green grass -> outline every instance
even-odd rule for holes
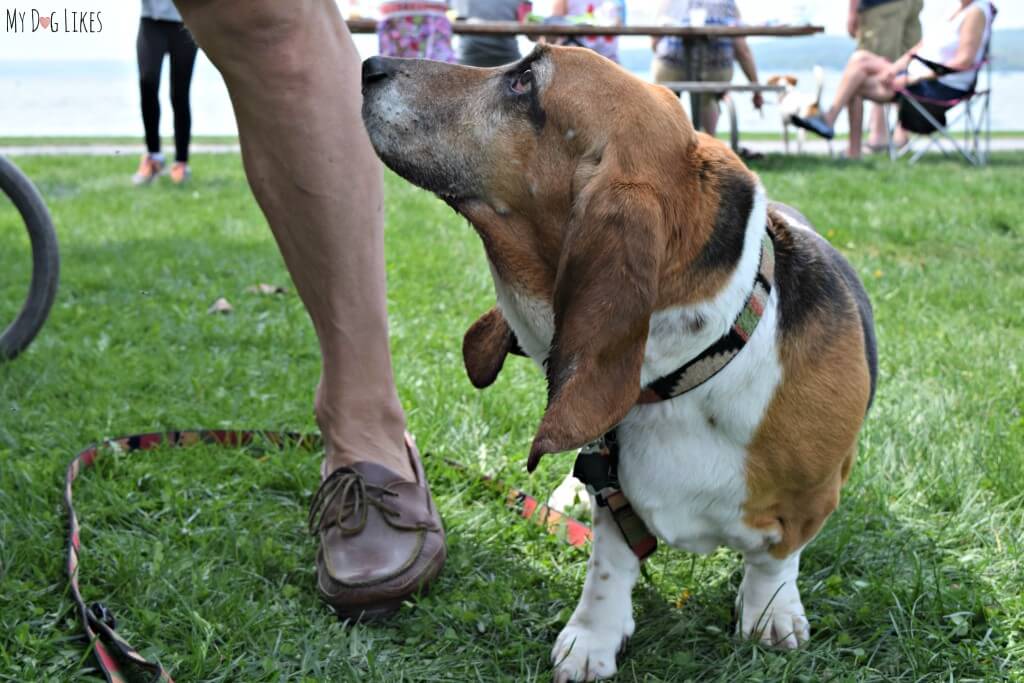
[[[7,146],[26,146],[117,145],[138,144],[141,150],[144,144],[142,137],[136,136],[0,136],[0,147]],[[238,144],[238,137],[230,135],[203,135],[192,137],[192,144]],[[170,137],[164,137],[162,140],[163,148],[173,150],[174,140]]]
[[[800,207],[855,264],[876,303],[882,377],[856,466],[839,509],[804,555],[800,588],[812,620],[813,643],[793,654],[770,652],[731,636],[732,606],[741,568],[735,552],[699,557],[662,547],[635,592],[637,631],[620,665],[622,681],[1024,681],[1024,381],[1024,199],[1024,155],[998,155],[985,170],[937,160],[912,168],[876,160],[854,165],[807,158],[768,158],[756,167],[773,197]],[[82,579],[87,600],[103,599],[119,616],[119,630],[135,645],[164,662],[178,681],[545,681],[551,676],[547,656],[581,589],[586,556],[516,519],[476,480],[439,462],[445,456],[543,495],[570,466],[571,456],[548,457],[535,477],[524,474],[525,453],[544,404],[543,380],[526,362],[512,360],[494,388],[473,391],[460,366],[460,335],[494,300],[481,246],[475,233],[438,201],[389,175],[387,240],[393,346],[398,384],[419,442],[449,534],[450,559],[433,593],[382,626],[347,626],[331,616],[314,595],[313,542],[304,532],[305,507],[317,483],[317,457],[297,452],[263,457],[211,448],[104,458],[76,488],[84,547]],[[196,156],[191,186],[130,189],[128,161],[111,158],[19,158],[49,201],[61,239],[64,278],[51,318],[34,345],[14,362],[0,366],[0,681],[92,681],[63,576],[65,523],[60,501],[63,468],[79,447],[105,436],[174,427],[223,426],[312,429],[311,402],[319,364],[314,335],[296,296],[263,297],[244,292],[253,282],[287,283],[287,275],[234,155]],[[8,210],[0,209],[0,320],[11,317],[27,277],[25,245]],[[229,317],[205,313],[219,295],[235,304]]]
[[[66,146],[119,145],[138,144],[141,148],[143,143],[141,138],[132,136],[0,136],[0,147],[9,146]],[[222,135],[193,136],[193,144],[238,144],[238,136]],[[782,141],[782,132],[744,132],[740,133],[742,141]],[[1017,139],[1024,138],[1024,131],[1000,131],[992,131],[992,139]],[[173,138],[163,138],[164,149],[173,149]],[[722,132],[717,136],[721,139],[728,139],[728,132]],[[848,134],[838,134],[836,139],[846,139]]]

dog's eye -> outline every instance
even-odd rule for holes
[[[532,86],[533,82],[533,77],[532,70],[527,69],[514,77],[510,84],[510,87],[513,93],[521,95],[522,94],[526,94]]]

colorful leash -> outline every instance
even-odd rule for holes
[[[159,662],[147,660],[117,633],[114,615],[103,603],[97,602],[87,605],[81,594],[78,577],[80,565],[80,529],[72,498],[72,485],[82,472],[93,465],[102,453],[111,451],[126,453],[151,450],[161,447],[185,447],[202,444],[230,447],[265,445],[280,450],[289,447],[313,451],[322,450],[322,437],[318,434],[248,430],[192,430],[139,434],[110,439],[89,446],[77,454],[68,466],[65,478],[64,500],[69,520],[67,568],[72,597],[78,609],[83,628],[94,649],[99,668],[109,683],[125,683],[129,680],[125,665],[146,673],[153,682],[174,683],[168,672]],[[582,546],[591,538],[591,530],[587,525],[548,507],[526,493],[487,476],[480,476],[487,487],[501,493],[509,506],[525,519],[531,519],[576,548]],[[445,464],[465,472],[465,466],[446,459]]]

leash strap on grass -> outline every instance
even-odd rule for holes
[[[323,449],[322,437],[317,434],[247,430],[191,430],[139,434],[110,439],[88,446],[77,454],[66,469],[64,499],[68,515],[68,538],[67,571],[72,597],[77,607],[83,628],[93,648],[99,668],[109,683],[126,683],[137,674],[155,682],[174,683],[168,672],[159,662],[147,660],[117,633],[115,616],[102,602],[87,605],[82,596],[79,583],[80,553],[80,527],[71,496],[74,481],[105,452],[128,453],[166,447],[185,447],[200,444],[234,447],[264,444],[278,450],[288,447],[314,451]],[[501,493],[509,506],[525,519],[531,519],[576,548],[582,546],[591,538],[591,530],[587,525],[549,508],[530,495],[487,476],[480,476],[486,487]],[[446,459],[444,463],[461,471],[467,471],[463,465]]]

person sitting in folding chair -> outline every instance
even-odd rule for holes
[[[852,105],[859,106],[862,99],[883,103],[891,102],[898,97],[910,98],[937,106],[949,108],[971,96],[980,70],[985,60],[996,10],[988,0],[960,0],[959,5],[943,31],[926,36],[920,43],[895,62],[862,50],[855,51],[847,65],[831,108],[823,115],[806,118],[794,117],[794,123],[831,140],[834,136],[834,124],[845,107]],[[901,128],[895,132],[894,144],[901,146],[907,143],[906,131]],[[859,144],[848,149],[848,157],[858,158],[861,152]],[[859,125],[859,117],[852,121],[853,127]],[[918,132],[929,132],[920,125]]]

